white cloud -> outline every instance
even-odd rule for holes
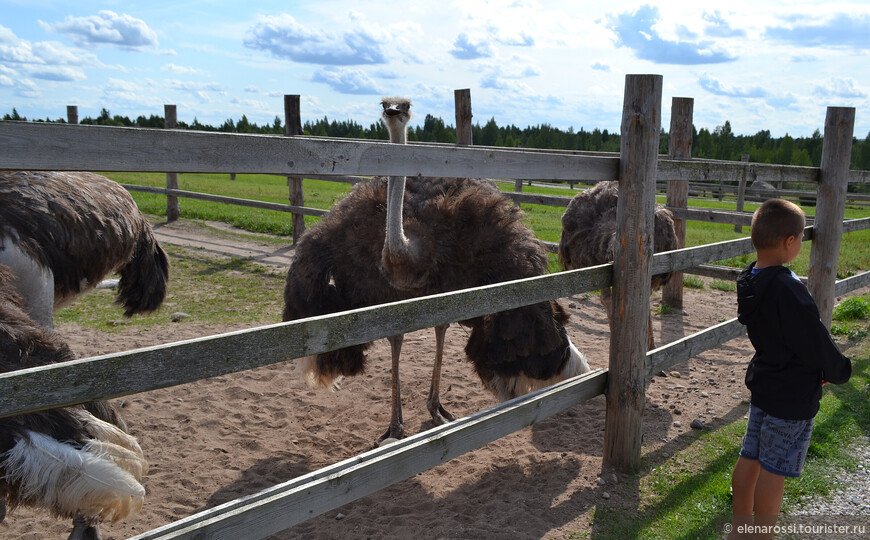
[[[324,68],[316,71],[311,80],[315,82],[325,83],[338,92],[345,94],[365,94],[370,95],[383,93],[381,87],[370,77],[364,72],[358,69],[340,68]]]
[[[818,96],[822,97],[855,98],[865,98],[868,94],[856,86],[858,84],[852,79],[846,79],[837,77],[819,84],[815,86],[813,93]]]
[[[177,74],[200,74],[204,73],[204,70],[199,69],[191,67],[181,66],[171,63],[165,65],[161,68],[163,72],[164,71]]]
[[[67,16],[63,22],[50,24],[40,21],[41,25],[48,30],[59,32],[66,35],[78,45],[96,47],[104,44],[132,50],[139,50],[158,46],[157,34],[143,21],[126,14],[120,14],[107,10],[100,10],[98,14],[86,17],[79,17]]]
[[[352,32],[329,32],[324,30],[312,29],[299,23],[289,13],[277,16],[260,16],[248,32],[243,44],[248,48],[266,51],[277,57],[291,60],[296,62],[342,66],[349,65],[381,64],[386,62],[383,46],[390,36],[378,26],[370,23],[359,24]],[[351,18],[355,20],[359,19],[360,15],[352,11]]]
[[[465,60],[470,60],[493,57],[495,53],[493,46],[483,38],[473,38],[464,32],[459,34],[453,44],[453,48],[449,51],[451,55],[458,59]]]

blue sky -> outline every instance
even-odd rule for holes
[[[397,95],[413,98],[416,124],[430,113],[454,124],[453,90],[471,88],[474,121],[482,124],[494,116],[499,125],[514,124],[521,127],[545,123],[561,128],[619,130],[625,74],[654,73],[664,75],[663,125],[668,128],[671,97],[694,97],[695,126],[711,130],[729,120],[735,133],[752,134],[766,128],[774,135],[807,136],[824,127],[826,106],[856,106],[856,136],[863,139],[870,130],[870,1],[802,1],[661,2],[508,0],[504,1],[356,1],[164,2],[0,0],[0,114],[16,110],[29,118],[66,117],[66,105],[78,104],[80,117],[97,116],[102,108],[125,116],[163,114],[163,104],[177,104],[179,120],[215,124],[243,115],[262,125],[283,114],[283,94],[301,94],[303,119],[353,120],[365,126],[377,121],[380,96]]]

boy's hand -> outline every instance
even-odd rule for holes
[[[830,384],[829,382],[823,379],[821,383],[822,387],[823,386]]]

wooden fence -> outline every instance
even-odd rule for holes
[[[609,370],[598,370],[514,400],[145,533],[135,538],[260,538],[362,497],[607,391],[606,460],[621,470],[634,471],[639,467],[643,378],[743,334],[745,329],[734,319],[651,351],[646,350],[650,274],[685,269],[753,251],[748,238],[653,255],[650,238],[656,178],[678,186],[708,164],[683,160],[678,154],[659,160],[651,143],[660,130],[661,76],[631,74],[627,79],[622,127],[623,145],[619,157],[580,154],[437,145],[395,145],[378,142],[12,122],[0,122],[0,169],[272,173],[296,178],[327,174],[352,175],[425,175],[595,181],[620,179],[619,237],[637,247],[612,264],[553,274],[175,343],[0,374],[0,417],[103,398],[112,398],[236,372],[555,298],[561,298],[612,285],[620,319],[611,340]],[[835,282],[824,246],[839,246],[841,233],[870,228],[870,219],[843,222],[845,188],[850,176],[844,140],[850,142],[855,109],[828,108],[823,167],[802,173],[818,180],[820,203],[815,225],[806,229],[805,239],[813,240],[809,284],[823,312],[830,313],[833,297],[870,284],[870,272]],[[761,174],[784,175],[788,168],[757,166]],[[719,174],[726,174],[739,164],[715,164]]]

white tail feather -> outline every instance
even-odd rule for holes
[[[80,450],[39,433],[28,431],[24,437],[20,438],[12,449],[0,456],[0,467],[6,471],[5,480],[18,485],[22,501],[43,506],[58,515],[71,518],[80,513],[88,520],[117,521],[141,510],[146,490],[131,474],[123,470],[113,461],[96,454]]]
[[[136,438],[130,435],[115,425],[100,419],[84,409],[69,409],[83,424],[88,434],[98,441],[118,446],[128,450],[136,456],[140,458],[144,466],[143,475],[147,470],[147,462],[145,461],[144,454]],[[138,480],[142,476],[137,476]]]
[[[95,440],[90,440],[81,450],[101,457],[110,459],[117,465],[132,475],[138,482],[147,474],[148,464],[142,455],[117,444]]]

